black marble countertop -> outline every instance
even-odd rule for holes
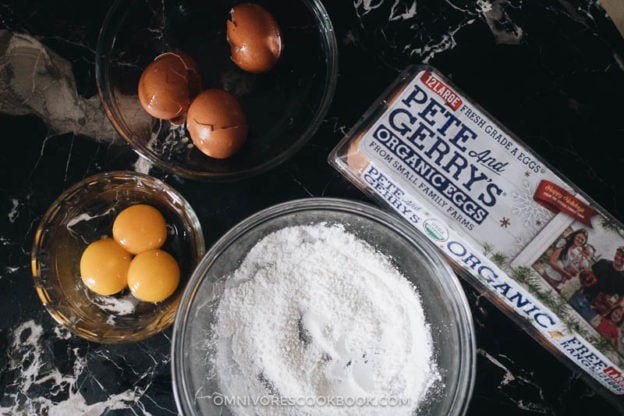
[[[624,220],[624,194],[621,189],[624,129],[624,41],[604,10],[594,0],[375,0],[323,1],[334,25],[339,44],[339,76],[336,94],[326,119],[311,141],[291,159],[268,173],[232,184],[204,184],[182,179],[137,162],[137,156],[115,132],[101,108],[95,82],[95,47],[101,22],[112,1],[86,2],[63,0],[54,2],[5,0],[0,3],[0,179],[0,214],[0,407],[0,415],[177,415],[171,384],[170,365],[171,329],[138,344],[102,345],[82,340],[57,325],[45,310],[34,289],[30,266],[30,253],[36,227],[46,209],[63,190],[93,173],[121,169],[142,169],[174,186],[186,197],[200,217],[208,247],[242,218],[274,204],[297,198],[324,196],[368,200],[326,163],[329,152],[400,70],[410,63],[429,63],[440,70],[465,92],[619,220]],[[478,354],[476,386],[468,414],[547,415],[618,414],[615,407],[591,389],[577,373],[567,368],[465,283],[476,326]]]

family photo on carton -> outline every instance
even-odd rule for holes
[[[611,253],[598,251],[587,229],[583,227],[574,230],[570,226],[544,254],[534,266],[536,270],[540,271],[543,278],[567,301],[570,306],[620,353],[624,353],[624,344],[622,340],[622,324],[624,320],[624,244],[620,245],[615,244]]]

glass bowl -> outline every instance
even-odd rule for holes
[[[174,392],[179,412],[187,416],[202,415],[231,415],[226,400],[239,400],[235,397],[225,398],[220,390],[215,363],[215,347],[211,337],[215,322],[215,314],[225,287],[233,285],[230,275],[237,269],[252,247],[267,235],[286,227],[321,223],[342,225],[344,229],[370,245],[387,257],[413,285],[420,296],[425,316],[431,330],[435,361],[441,377],[429,391],[424,402],[419,405],[418,414],[451,416],[465,414],[473,389],[476,362],[474,330],[469,306],[457,277],[434,245],[399,219],[368,204],[333,198],[310,198],[283,203],[264,210],[246,219],[231,229],[207,252],[196,269],[184,293],[174,325],[172,347],[172,369]],[[249,414],[254,414],[253,398],[246,403]]]
[[[233,180],[255,175],[278,165],[294,154],[313,136],[323,120],[333,97],[337,79],[337,45],[331,21],[320,0],[265,0],[257,2],[274,16],[281,29],[284,47],[278,63],[270,71],[260,74],[248,73],[238,68],[230,59],[230,49],[226,39],[226,20],[235,1],[117,0],[108,12],[100,32],[96,53],[96,80],[100,97],[107,115],[118,132],[139,154],[160,168],[183,177],[205,181]],[[137,97],[139,78],[146,66],[159,54],[175,50],[184,52],[196,59],[201,71],[203,88],[222,88],[237,97],[246,115],[249,128],[247,141],[239,152],[227,159],[215,159],[205,155],[193,146],[185,127],[150,117],[142,108]]]
[[[205,251],[204,239],[200,223],[189,203],[176,191],[158,179],[139,173],[127,171],[118,171],[93,175],[74,185],[57,198],[43,217],[36,232],[32,253],[32,271],[37,292],[45,307],[55,320],[75,334],[89,340],[104,343],[119,343],[142,340],[163,330],[172,324],[185,286]],[[167,239],[161,249],[172,255],[178,262],[180,269],[180,282],[175,292],[165,300],[157,303],[139,301],[126,289],[118,294],[110,296],[101,296],[87,288],[80,277],[80,260],[82,252],[91,243],[103,237],[112,235],[112,224],[117,214],[126,207],[139,203],[149,204],[158,209],[165,218],[167,225]]]

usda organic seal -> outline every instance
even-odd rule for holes
[[[436,219],[428,219],[424,221],[423,226],[425,233],[432,239],[436,241],[443,242],[449,239],[449,233],[444,223]]]

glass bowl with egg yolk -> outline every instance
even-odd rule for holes
[[[37,292],[43,304],[54,319],[75,334],[89,340],[104,343],[118,343],[140,341],[165,329],[172,324],[184,287],[205,249],[202,229],[194,210],[178,192],[165,183],[151,176],[129,171],[118,171],[94,175],[74,185],[57,198],[42,218],[36,233],[32,253],[32,270]]]

